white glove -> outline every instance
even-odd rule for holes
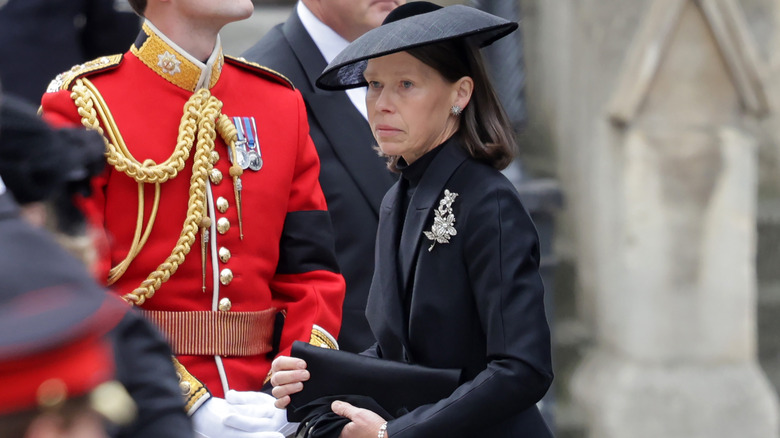
[[[286,419],[286,411],[275,407],[274,403],[276,399],[271,395],[262,392],[229,390],[226,395],[225,399],[238,414],[231,415],[226,418],[224,423],[234,428],[249,431],[265,430],[280,431],[289,424]]]
[[[284,438],[283,434],[270,427],[271,422],[267,423],[269,427],[253,429],[232,427],[231,424],[238,424],[247,425],[253,423],[241,420],[245,415],[246,407],[241,405],[235,406],[230,404],[226,399],[211,397],[201,406],[195,412],[192,416],[193,427],[197,438]],[[272,416],[275,412],[265,409],[265,417]],[[262,408],[257,408],[255,412],[262,413]],[[277,409],[271,404],[272,409]]]

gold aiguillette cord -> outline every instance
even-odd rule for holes
[[[242,185],[241,176],[244,170],[238,164],[236,147],[235,145],[237,138],[237,131],[230,118],[222,114],[219,119],[218,124],[219,131],[229,148],[230,149],[232,165],[229,172],[233,180],[234,193],[237,209],[239,227],[240,239],[243,240],[242,207],[241,198]]]

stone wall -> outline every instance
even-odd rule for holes
[[[772,50],[777,23],[773,4],[760,1],[566,1],[523,0],[531,128],[539,145],[554,145],[553,160],[556,166],[569,207],[559,220],[557,253],[575,264],[577,316],[595,342],[567,387],[573,389],[591,437],[777,436],[777,398],[756,361],[756,319],[755,232],[759,150],[764,157],[774,155],[771,137],[763,127],[776,117],[763,105],[773,94],[761,62]]]

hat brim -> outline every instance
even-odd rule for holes
[[[487,46],[517,29],[518,24],[468,6],[454,5],[430,12],[409,17],[385,24],[366,33],[354,41],[338,55],[325,69],[315,83],[319,88],[327,90],[343,90],[367,85],[363,75],[368,60],[379,57],[449,40],[462,38],[479,48]]]
[[[20,220],[0,220],[0,234],[4,249],[0,253],[0,277],[5,280],[0,292],[0,362],[16,357],[21,357],[43,351],[88,333],[104,332],[113,327],[130,307],[117,296],[105,290],[93,280],[81,261],[72,256],[43,230],[35,228]],[[15,211],[8,193],[0,196],[0,210]]]

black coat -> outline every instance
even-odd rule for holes
[[[372,275],[374,247],[380,204],[383,196],[397,178],[385,168],[385,160],[379,157],[373,148],[376,143],[367,122],[342,90],[337,92],[319,90],[314,82],[327,64],[294,10],[287,21],[273,28],[257,43],[242,55],[249,60],[264,65],[287,76],[301,92],[306,104],[311,137],[317,149],[321,164],[320,182],[325,196],[336,236],[336,256],[347,286],[343,309],[343,321],[338,341],[342,350],[358,352],[373,344],[374,340],[365,318],[365,306]]]
[[[401,184],[394,185],[383,199],[377,238],[377,263],[368,301],[367,316],[378,342],[372,353],[384,358],[438,368],[463,369],[462,383],[451,396],[431,405],[424,405],[388,423],[388,433],[393,438],[420,437],[514,437],[544,438],[552,436],[536,406],[552,382],[550,335],[543,303],[543,286],[539,271],[540,252],[536,230],[513,185],[498,171],[471,158],[456,139],[444,144],[425,172],[412,198],[404,221],[400,219]],[[422,233],[430,230],[445,189],[458,194],[452,205],[457,233],[446,243],[433,243]]]
[[[0,7],[0,81],[4,90],[21,96],[37,106],[49,83],[56,75],[88,60],[105,55],[124,53],[136,37],[141,26],[140,18],[130,10],[116,10],[120,3],[113,0],[8,0],[4,7]]]

